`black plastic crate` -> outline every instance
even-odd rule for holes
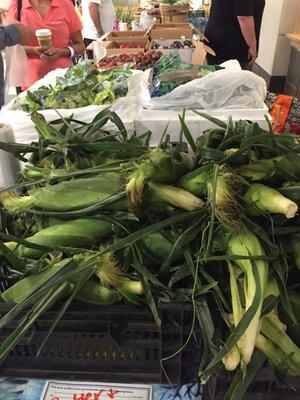
[[[36,356],[38,348],[45,336],[52,320],[56,314],[55,309],[45,312],[14,348],[0,368],[0,375],[14,377],[25,377],[29,378],[93,380],[115,382],[128,382],[183,383],[196,381],[203,346],[200,329],[195,331],[187,346],[183,347],[190,333],[192,318],[192,309],[190,305],[179,303],[159,303],[159,310],[161,321],[161,327],[157,326],[149,309],[140,309],[126,305],[106,306],[93,306],[81,303],[74,303],[65,314],[57,327],[45,345],[40,355]],[[18,324],[17,319],[8,329],[0,332],[0,343],[11,329]],[[0,302],[0,315],[4,315],[12,306]]]

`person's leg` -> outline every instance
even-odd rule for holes
[[[93,58],[93,52],[92,50],[88,50],[86,49],[86,53],[88,58],[88,59],[92,60]],[[94,40],[90,39],[84,38],[84,43],[86,48],[90,45],[93,41]]]

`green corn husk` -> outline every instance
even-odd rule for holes
[[[261,332],[269,339],[288,355],[291,355],[291,360],[298,366],[300,371],[300,350],[298,346],[292,341],[283,328],[283,325],[279,319],[271,315],[272,316],[265,316],[262,320]]]
[[[62,247],[89,248],[98,244],[103,239],[111,235],[112,231],[112,225],[109,223],[98,219],[88,218],[84,218],[65,222],[51,226],[40,231],[30,237],[26,238],[27,241],[34,244],[44,246],[52,250],[57,250]],[[16,249],[17,254],[22,257],[31,258],[40,258],[44,253],[42,250],[28,248],[23,245],[17,246],[17,243],[14,242],[4,243],[11,250]]]
[[[140,204],[144,187],[147,182],[153,182],[169,184],[177,180],[182,175],[192,169],[194,164],[191,157],[184,153],[175,152],[169,149],[165,150],[161,149],[155,149],[149,151],[147,158],[144,157],[141,164],[137,165],[134,172],[130,176],[126,188],[127,195],[130,206],[133,208]]]
[[[271,362],[279,371],[285,375],[290,376],[300,376],[300,365],[296,364],[280,347],[276,345],[262,334],[258,333],[256,340],[256,347],[266,355]]]
[[[243,165],[239,167],[236,168],[236,172],[237,172],[243,176],[253,181],[257,181],[261,180],[274,173],[275,167],[275,166],[274,162],[278,162],[282,160],[282,157],[276,157],[278,158],[270,159],[262,159],[256,162],[249,164]]]
[[[252,181],[257,181],[265,179],[270,176],[276,174],[276,167],[277,165],[283,170],[289,173],[298,177],[300,176],[300,154],[294,154],[294,158],[292,160],[287,156],[278,156],[274,158],[266,159],[262,159],[256,162],[238,167],[235,171]]]
[[[9,212],[16,213],[28,210],[30,208],[37,208],[49,211],[68,211],[80,209],[100,203],[121,189],[121,176],[117,173],[109,172],[95,177],[85,178],[62,182],[55,185],[50,185],[29,191],[29,196],[19,196],[9,193],[4,194],[0,200],[3,205]],[[116,203],[109,206],[106,208],[121,210],[125,208],[124,205]]]
[[[114,304],[121,301],[121,297],[120,293],[115,290],[107,288],[99,283],[89,280],[81,289],[77,295],[76,294],[76,299],[82,302],[98,305],[107,305]]]
[[[198,168],[198,169],[187,174],[182,177],[177,181],[176,186],[177,186],[188,191],[193,194],[197,196],[200,196],[204,194],[206,190],[207,184],[208,181],[211,174],[207,166],[205,166]]]
[[[213,176],[209,179],[207,184],[208,198],[211,204],[215,203],[215,208],[216,216],[222,225],[231,232],[236,233],[240,232],[243,228],[241,219],[241,214],[236,196],[239,189],[237,180],[235,178],[231,173],[220,171],[218,174],[215,184],[213,181]]]
[[[278,189],[282,194],[283,195],[292,200],[298,203],[300,202],[300,182],[297,182],[293,183],[288,183],[279,189]]]
[[[266,261],[257,259],[252,261],[256,264],[260,279],[261,292],[262,292],[261,300],[256,314],[247,328],[242,337],[242,345],[240,346],[240,350],[243,364],[246,365],[250,362],[254,350],[256,338],[260,330],[260,318],[265,292],[268,282],[269,265]],[[231,235],[229,240],[227,249],[230,256],[255,257],[261,257],[266,255],[257,237],[249,230],[245,228],[242,232],[236,235]],[[253,302],[256,290],[256,284],[253,273],[251,260],[237,258],[232,262],[236,265],[245,273],[245,283],[244,287],[245,297],[245,311],[247,311]]]
[[[148,264],[153,265],[162,265],[163,261],[167,259],[172,251],[173,245],[163,234],[157,232],[148,235],[141,240],[140,248],[143,253],[144,258],[144,262],[148,265]],[[179,250],[176,250],[173,255],[173,259],[176,260],[181,257]]]
[[[299,234],[294,234],[294,235],[290,237],[290,246],[292,254],[294,259],[294,263],[297,269],[300,270],[300,234],[298,233]]]
[[[150,190],[150,193],[154,194],[158,199],[176,208],[180,208],[189,211],[194,211],[203,208],[205,204],[202,200],[195,196],[191,193],[185,190],[178,188],[174,186],[158,184],[149,182],[148,186]]]
[[[28,275],[17,282],[6,290],[0,295],[0,299],[6,302],[11,303],[17,304],[21,303],[33,294],[42,287],[44,283],[53,277],[62,269],[69,263],[70,259],[67,259],[57,262],[52,265],[51,264],[43,271],[37,274]]]
[[[261,215],[265,213],[275,213],[282,214],[286,216],[286,218],[294,218],[298,210],[297,204],[285,197],[278,191],[262,184],[251,184],[244,197],[245,200],[250,203],[251,207],[247,210],[250,215]]]

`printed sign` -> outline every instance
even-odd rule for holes
[[[152,400],[152,385],[136,385],[116,384],[98,383],[51,381],[47,381],[45,385],[43,393],[39,400]]]

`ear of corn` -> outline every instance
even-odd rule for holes
[[[240,353],[237,345],[236,345],[232,347],[232,348],[225,357],[223,357],[222,361],[224,366],[226,370],[230,372],[235,371],[240,363],[241,359]]]
[[[177,186],[190,192],[197,196],[200,196],[204,194],[206,190],[207,183],[209,179],[210,175],[209,171],[207,167],[204,168],[202,167],[185,175],[180,178],[176,184],[176,186]]]
[[[51,226],[40,231],[31,237],[25,238],[28,242],[39,245],[44,246],[53,250],[58,250],[59,248],[66,247],[82,248],[95,246],[112,233],[112,225],[109,223],[98,219],[88,218],[83,219],[78,219]],[[26,247],[23,245],[19,245],[16,250],[21,257],[34,258],[38,258],[43,255],[43,251]],[[12,248],[16,244],[10,243],[8,247]]]
[[[265,316],[262,320],[261,332],[288,355],[291,355],[291,360],[298,366],[300,371],[300,350],[296,344],[292,341],[283,328],[281,321],[276,318],[272,316]]]
[[[154,183],[149,182],[148,186],[151,192],[158,198],[162,201],[174,207],[183,209],[189,211],[194,211],[203,208],[205,204],[202,200],[195,196],[191,193],[187,191],[173,186]]]
[[[90,280],[83,286],[77,295],[76,299],[81,301],[87,303],[98,305],[105,305],[114,304],[121,300],[121,296],[116,290],[110,289],[104,286],[97,282]]]
[[[249,213],[253,215],[258,215],[266,213],[276,213],[285,215],[288,218],[294,218],[298,210],[297,204],[285,197],[278,191],[262,184],[252,184],[244,196],[244,198],[250,205]]]
[[[40,288],[42,287],[44,283],[53,277],[63,268],[64,268],[69,261],[69,259],[65,259],[60,262],[58,262],[53,265],[49,265],[49,267],[39,274],[35,274],[29,275],[20,280],[6,290],[1,294],[0,299],[4,300],[5,302],[18,304],[21,303]]]
[[[160,265],[163,261],[167,259],[172,250],[173,246],[171,242],[162,234],[158,232],[147,235],[141,241],[141,248],[146,258],[147,262],[149,261],[152,265]],[[180,255],[178,251],[177,251],[174,256],[176,260]]]
[[[126,188],[127,195],[130,207],[133,208],[140,204],[144,187],[147,182],[153,182],[169,184],[177,180],[182,175],[192,169],[193,165],[191,157],[183,153],[174,155],[172,150],[153,149],[149,151],[147,158],[142,160],[140,165],[137,165],[135,170],[129,178]]]
[[[266,288],[268,281],[268,277],[269,267],[267,262],[262,260],[253,260],[257,267],[260,279],[260,284],[262,296],[258,309],[254,317],[244,333],[242,337],[242,345],[240,349],[242,360],[245,365],[249,364],[253,353],[256,339],[260,329],[260,319],[263,301]],[[230,256],[251,257],[261,257],[265,256],[263,249],[257,237],[249,230],[245,228],[240,234],[231,236],[228,243],[228,253]],[[249,309],[253,301],[256,290],[256,284],[253,273],[251,259],[243,259],[235,258],[234,263],[245,273],[245,283],[244,287],[245,297],[245,310]]]
[[[237,233],[241,231],[243,227],[241,220],[241,214],[236,196],[238,191],[238,185],[237,181],[233,175],[225,171],[221,171],[217,173],[216,181],[212,175],[208,180],[207,185],[208,199],[212,205],[214,203],[216,216],[224,228],[225,228],[234,233]]]
[[[95,177],[78,179],[69,181],[64,181],[55,185],[50,185],[29,191],[29,196],[25,196],[21,197],[13,194],[9,195],[4,195],[1,200],[2,203],[7,210],[13,213],[21,212],[33,207],[45,210],[54,211],[68,211],[80,209],[99,203],[118,191],[121,187],[121,178],[119,174],[111,172],[99,175]],[[109,208],[115,209],[112,204]]]
[[[300,376],[300,365],[295,363],[294,361],[290,359],[283,349],[278,346],[262,334],[261,333],[257,335],[256,342],[256,347],[265,354],[275,367],[282,373],[286,375],[293,376]]]

